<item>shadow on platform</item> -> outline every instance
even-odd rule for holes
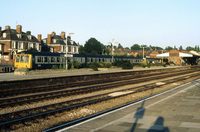
[[[168,127],[165,127],[164,124],[164,118],[161,116],[159,116],[155,122],[147,131],[148,132],[169,132],[169,131]],[[141,105],[137,110],[134,116],[135,120],[134,124],[133,125],[130,132],[137,132],[136,128],[138,123],[138,120],[143,118],[144,116],[145,110],[144,106],[145,100],[144,100]]]

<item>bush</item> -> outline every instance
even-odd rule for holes
[[[93,63],[89,64],[89,67],[93,69],[94,71],[98,71],[98,64],[96,63]]]
[[[53,69],[58,69],[58,66],[57,65],[53,65],[52,68]]]
[[[81,62],[75,61],[73,63],[74,68],[77,68],[78,69],[82,67]]]
[[[21,68],[15,69],[15,71],[20,72],[28,72],[29,70],[30,69],[23,67],[19,67]]]
[[[112,67],[112,63],[106,62],[105,61],[104,66],[105,68],[109,68]]]
[[[122,66],[122,69],[133,69],[133,65],[134,64],[130,63],[130,61],[128,61],[124,62],[121,66]]]
[[[145,62],[144,62],[139,65],[144,68],[146,67],[150,68],[151,65]]]

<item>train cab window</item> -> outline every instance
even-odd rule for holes
[[[25,56],[25,63],[29,63],[29,56]]]
[[[21,55],[20,62],[24,62],[24,55]]]
[[[47,57],[44,57],[44,62],[48,62]]]
[[[20,62],[19,61],[20,56],[18,55],[17,54],[16,61],[16,62]]]
[[[37,62],[42,62],[42,58],[41,57],[37,57]]]

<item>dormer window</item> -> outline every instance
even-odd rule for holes
[[[73,40],[72,40],[70,42],[73,46]]]
[[[17,34],[18,38],[21,38],[21,34]]]
[[[53,39],[53,43],[56,43],[56,39]]]
[[[3,38],[6,38],[6,33],[3,33]]]
[[[30,35],[28,35],[28,39],[31,40],[32,38],[32,36]]]
[[[43,40],[44,43],[46,43],[46,40]]]

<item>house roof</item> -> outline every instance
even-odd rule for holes
[[[8,30],[3,30],[2,33],[2,37],[1,35],[0,40],[11,40],[22,41],[35,42],[40,43],[36,37],[32,35],[30,35],[30,32],[25,33],[25,32],[20,33],[18,32],[14,29],[6,29]],[[4,39],[3,34],[6,33],[6,37]],[[31,39],[29,39],[29,36],[31,36]],[[17,36],[22,36],[20,37]]]

